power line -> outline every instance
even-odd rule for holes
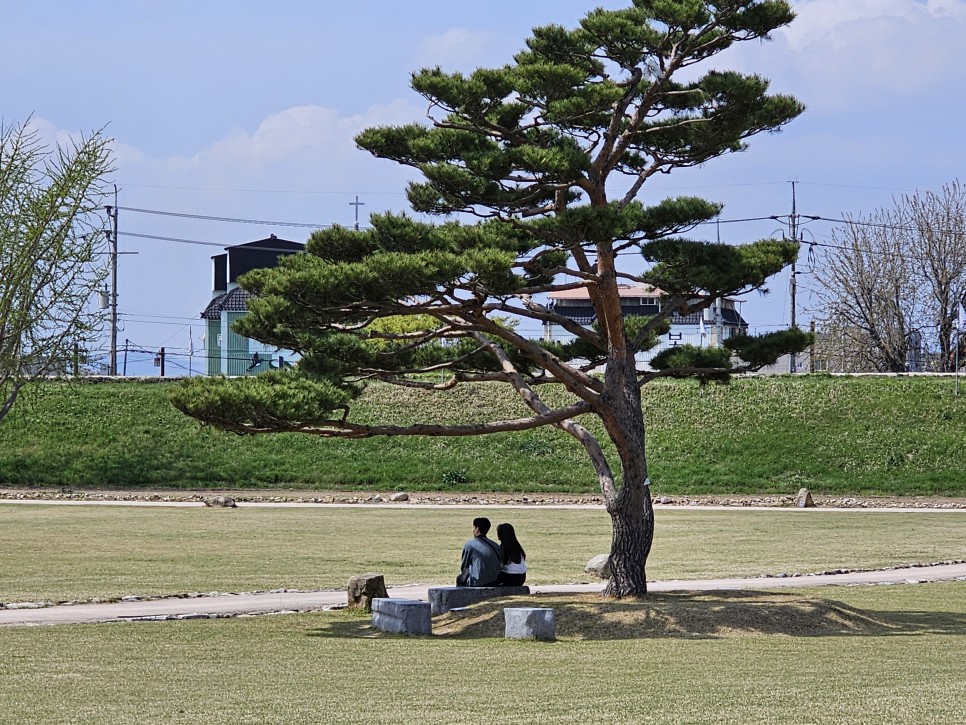
[[[853,185],[822,182],[817,182],[799,181],[798,183],[805,185],[828,187],[856,189],[900,192],[909,193],[915,193],[919,189],[909,189],[885,187],[858,185]]]
[[[160,315],[152,313],[148,313],[137,311],[122,311],[119,313],[128,316],[135,316],[170,320],[193,321],[197,321],[199,317],[190,317],[167,315]]]
[[[151,209],[114,206],[129,212],[176,218],[200,220],[226,223],[247,224],[319,229],[332,227],[332,224],[322,224],[242,218]],[[906,231],[916,231],[913,227],[884,223],[801,215],[803,222],[820,221],[836,224],[864,226]],[[128,232],[116,232],[123,236],[175,243],[224,248],[232,246],[217,242]],[[769,215],[763,216],[728,219],[715,219],[699,222],[693,226],[713,224],[738,224],[768,221],[782,221],[788,215]],[[180,323],[137,319],[138,313],[125,313],[126,319],[132,323],[177,326]],[[852,246],[815,241],[807,242],[799,239],[802,244],[830,249],[849,250]],[[708,185],[704,187],[679,187],[684,188],[712,188],[716,186],[756,186],[785,184],[777,181],[723,185]],[[314,193],[346,196],[347,192],[288,192],[280,190],[248,190],[269,193]],[[896,257],[914,259],[918,257],[874,250],[861,250],[867,254],[882,254]],[[157,320],[190,320],[194,322],[195,318],[145,315],[138,316],[153,317]],[[263,251],[289,252],[293,250],[267,247],[256,247]],[[631,249],[618,253],[623,255],[640,254]],[[844,185],[815,183],[815,185],[840,186]],[[356,212],[361,203],[356,195]],[[383,192],[370,192],[374,194],[383,194]],[[854,187],[859,188],[879,188],[875,187]]]
[[[280,226],[298,227],[318,229],[323,228],[330,228],[335,225],[318,226],[292,222],[275,222],[234,219],[204,215],[195,215],[173,212],[165,212],[157,210],[144,210],[145,212],[167,216],[242,223],[249,222],[259,224],[276,224]],[[118,231],[119,236],[193,245],[217,247],[225,249],[234,245],[217,242],[123,231]],[[698,222],[695,226],[711,224],[733,224],[775,220],[779,220],[780,216],[773,216],[717,220]],[[291,249],[264,246],[252,247],[247,248],[261,251],[284,252],[291,252]],[[359,226],[355,230],[367,229],[372,227]]]
[[[808,216],[808,220],[822,221],[853,226],[864,226],[885,229],[895,231],[899,231],[916,232],[920,231],[920,227],[897,224],[848,219],[838,219],[819,216]],[[954,229],[943,228],[934,230],[943,234],[963,235],[966,230],[960,229]]]
[[[272,226],[282,226],[318,229],[332,227],[332,223],[311,223],[261,220],[207,215],[127,207],[118,207],[129,212],[199,220]]]
[[[120,231],[119,236],[194,245],[218,247],[224,249],[234,245],[218,242],[214,242],[140,233]],[[746,223],[760,221],[779,220],[778,216],[761,217],[699,222],[696,226],[708,224],[725,224]],[[254,249],[260,251],[291,252],[291,249],[287,249],[264,246],[253,247],[249,246],[248,249]],[[290,222],[287,226],[302,226]],[[359,227],[365,229],[372,227]],[[171,216],[179,216],[172,213]],[[206,217],[213,220],[213,217]]]
[[[404,191],[375,191],[371,190],[345,191],[298,189],[273,189],[191,186],[129,183],[125,182],[123,188],[161,189],[166,190],[229,193],[250,193],[284,195],[351,196],[357,194],[371,196],[391,196],[402,197],[407,195]],[[789,180],[710,184],[676,185],[661,186],[660,191],[668,191],[696,189],[735,188],[785,185]],[[894,187],[885,187],[855,184],[847,184],[798,180],[801,185],[883,191],[914,192],[919,190]]]
[[[122,236],[186,244],[217,247],[222,249],[226,249],[235,245],[222,243],[188,239],[121,231],[118,235]],[[247,245],[246,248],[250,250],[263,251],[293,253],[293,249],[268,246],[255,246]]]
[[[173,242],[178,243],[218,247],[223,248],[231,245],[226,245],[222,243],[204,241],[153,235],[129,232],[119,232],[120,236],[131,237]]]
[[[286,221],[239,218],[161,210],[126,207],[118,207],[119,209],[136,213],[219,222],[309,228],[315,229],[330,228],[335,225],[331,223],[310,223]],[[778,219],[777,215],[776,216],[755,217],[734,219],[711,220],[698,222],[699,225],[713,223],[723,224],[773,220]],[[349,203],[357,207],[365,203],[358,201],[357,195],[355,201]],[[131,236],[137,236],[131,233],[126,233]],[[173,238],[165,238],[173,242]]]
[[[139,319],[125,315],[124,321],[144,325],[178,326],[183,327],[189,326],[190,323],[186,322],[168,322],[157,320],[151,320]],[[199,316],[196,321],[200,324],[194,325],[195,328],[204,329],[203,322]],[[186,319],[194,319],[196,318],[183,318]]]
[[[763,181],[761,182],[750,182],[719,184],[690,185],[676,186],[661,186],[659,191],[690,189],[719,188],[732,188],[758,186],[763,186],[782,185],[788,183],[787,181]]]
[[[697,222],[696,226],[712,224],[726,224],[747,223],[761,221],[777,221],[781,219],[781,216],[777,215],[770,215],[772,216],[743,218],[733,219],[714,219]]]
[[[314,190],[304,190],[294,189],[290,190],[278,189],[247,189],[212,187],[179,186],[161,185],[138,184],[126,183],[125,187],[152,189],[158,189],[192,191],[201,191],[243,193],[285,194],[316,195],[351,196],[357,192]],[[357,193],[372,196],[406,196],[405,192],[366,191],[364,190]]]

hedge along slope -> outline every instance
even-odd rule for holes
[[[43,383],[0,427],[0,485],[88,487],[283,487],[329,489],[596,492],[596,481],[581,448],[566,435],[549,429],[481,438],[382,438],[354,441],[326,440],[303,435],[239,436],[203,428],[174,409],[166,398],[172,383],[124,382],[98,384]],[[966,396],[955,398],[951,378],[841,378],[804,376],[738,379],[730,385],[700,387],[688,381],[659,381],[644,388],[651,475],[656,493],[792,493],[804,485],[822,494],[929,494],[966,495]],[[360,417],[402,422],[423,417],[438,421],[511,417],[524,413],[519,402],[503,387],[482,385],[434,396],[419,391],[371,385],[357,413]]]

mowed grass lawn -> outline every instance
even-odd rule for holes
[[[215,620],[0,629],[0,723],[367,723],[496,723],[858,723],[961,723],[966,695],[966,583],[827,588],[786,592],[692,593],[653,595],[643,602],[610,602],[586,595],[535,597],[532,602],[558,611],[558,642],[550,643],[504,641],[499,604],[437,618],[431,638],[412,638],[375,633],[365,615],[341,612]],[[449,581],[474,510],[326,508],[270,509],[139,508],[0,504],[0,601],[188,591],[342,587],[350,574],[373,569],[384,571],[390,583]],[[966,558],[963,513],[662,510],[649,572],[651,578],[746,575]],[[608,521],[603,511],[487,508],[482,513],[515,523],[530,554],[534,582],[580,581],[585,560],[608,546]]]
[[[528,553],[531,583],[565,583],[587,580],[582,568],[592,556],[609,550],[610,522],[604,510],[523,508],[435,509],[412,506],[391,508],[351,507],[266,508],[241,505],[236,509],[11,504],[0,502],[0,602],[48,600],[57,601],[137,595],[257,591],[284,588],[310,590],[343,588],[351,575],[373,571],[384,572],[388,584],[447,583],[456,576],[461,545],[471,534],[472,517],[479,515],[513,523]],[[647,572],[651,579],[703,578],[820,571],[837,568],[868,568],[966,558],[966,512],[827,512],[819,510],[746,510],[724,511],[658,508],[656,537]]]
[[[827,588],[784,594],[668,595],[617,605],[627,611],[610,619],[584,600],[579,624],[560,622],[555,643],[505,641],[498,632],[452,628],[426,639],[376,634],[363,616],[341,612],[219,620],[3,629],[0,633],[0,723],[167,723],[395,725],[401,723],[476,724],[559,723],[672,723],[880,725],[884,723],[960,725],[966,700],[966,583]],[[664,613],[671,611],[687,622],[696,616],[726,625],[697,633],[676,629]],[[550,602],[566,614],[568,602]]]

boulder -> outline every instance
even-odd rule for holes
[[[609,559],[609,553],[596,556],[587,563],[584,571],[604,579],[609,579],[611,575]]]
[[[228,496],[218,496],[210,497],[204,500],[205,507],[228,508],[233,508],[237,507],[236,501],[232,498]]]
[[[388,595],[383,575],[378,573],[367,573],[367,574],[352,576],[347,585],[347,603],[349,608],[356,609],[372,610],[372,600],[378,598],[388,598]]]
[[[409,500],[409,494],[405,492],[398,492],[393,494],[390,498],[390,502],[404,502]]]
[[[801,488],[798,493],[795,500],[795,506],[799,508],[807,508],[816,507],[810,492],[807,488]]]

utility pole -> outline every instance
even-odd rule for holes
[[[797,279],[796,264],[794,261],[791,266],[790,293],[790,325],[793,329],[797,325],[796,316],[796,305]],[[798,236],[798,219],[796,197],[796,181],[791,181],[792,189],[792,210],[789,220],[789,228],[790,238],[794,241],[799,241]],[[796,354],[792,353],[789,356],[789,373],[794,375],[797,371]]]
[[[110,301],[111,315],[111,327],[109,376],[117,376],[117,321],[118,317],[117,308],[117,282],[118,266],[117,262],[118,252],[118,192],[115,184],[114,189],[114,205],[105,207],[111,222],[111,229],[108,233],[110,245],[111,279]]]
[[[809,350],[809,373],[816,373],[816,356],[815,341],[816,325],[814,319],[810,321],[810,332],[812,337],[812,341]],[[828,373],[828,364],[824,367]]]
[[[954,364],[955,372],[955,397],[958,398],[960,389],[959,371],[960,365],[960,350],[964,320],[963,317],[963,300],[957,307],[955,350],[955,360]]]
[[[354,202],[350,202],[349,204],[355,207],[355,215],[354,230],[359,232],[359,207],[366,204],[364,202],[360,202],[357,194]]]

